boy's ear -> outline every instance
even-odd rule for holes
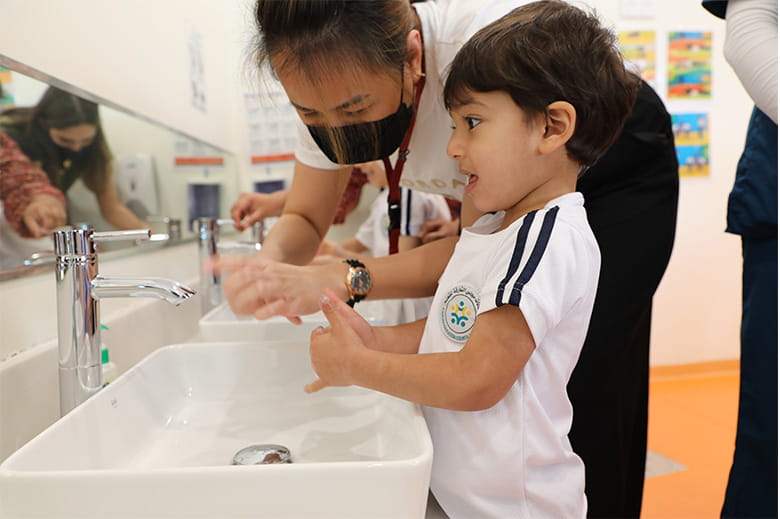
[[[564,101],[556,101],[547,106],[546,113],[545,133],[540,144],[540,152],[543,154],[551,153],[565,145],[572,136],[574,132],[576,123],[576,110],[571,103]]]

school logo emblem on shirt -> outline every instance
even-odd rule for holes
[[[477,291],[472,287],[468,285],[458,285],[449,290],[442,303],[440,320],[442,329],[447,336],[451,339],[458,342],[465,342],[468,338],[475,322],[480,301]]]

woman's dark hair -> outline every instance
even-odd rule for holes
[[[79,177],[92,192],[99,193],[103,191],[107,178],[110,154],[100,123],[98,105],[55,87],[49,87],[34,107],[15,108],[4,111],[0,117],[0,125],[17,143],[23,152],[33,161],[39,162],[53,184],[64,192]],[[49,129],[63,129],[84,124],[96,126],[96,134],[92,143],[74,156],[64,157],[62,152],[49,136]]]
[[[408,1],[397,0],[257,0],[255,7],[257,34],[253,51],[255,64],[259,67],[270,64],[271,58],[280,58],[279,67],[294,67],[306,73],[314,81],[323,73],[332,73],[340,66],[355,66],[379,73],[396,73],[401,65],[408,60],[406,40],[409,31],[415,28],[415,14]]]
[[[560,0],[542,0],[520,7],[477,32],[458,52],[451,66],[443,93],[447,109],[460,103],[468,91],[479,92],[503,91],[509,94],[515,103],[530,116],[545,113],[548,105],[556,101],[567,101],[573,105],[577,114],[575,130],[566,147],[568,155],[583,166],[591,166],[608,150],[620,132],[624,122],[631,110],[640,82],[637,76],[626,70],[613,33],[601,25],[595,13],[589,13]]]

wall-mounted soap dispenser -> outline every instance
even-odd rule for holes
[[[156,174],[154,161],[154,157],[145,153],[120,154],[116,159],[114,177],[120,201],[142,220],[151,215],[156,215],[160,214],[159,200]]]

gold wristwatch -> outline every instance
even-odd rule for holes
[[[349,265],[349,269],[346,276],[345,282],[349,296],[347,303],[349,306],[354,307],[354,304],[365,298],[372,286],[372,281],[371,276],[365,265],[361,262],[355,259],[348,259],[343,262]]]

